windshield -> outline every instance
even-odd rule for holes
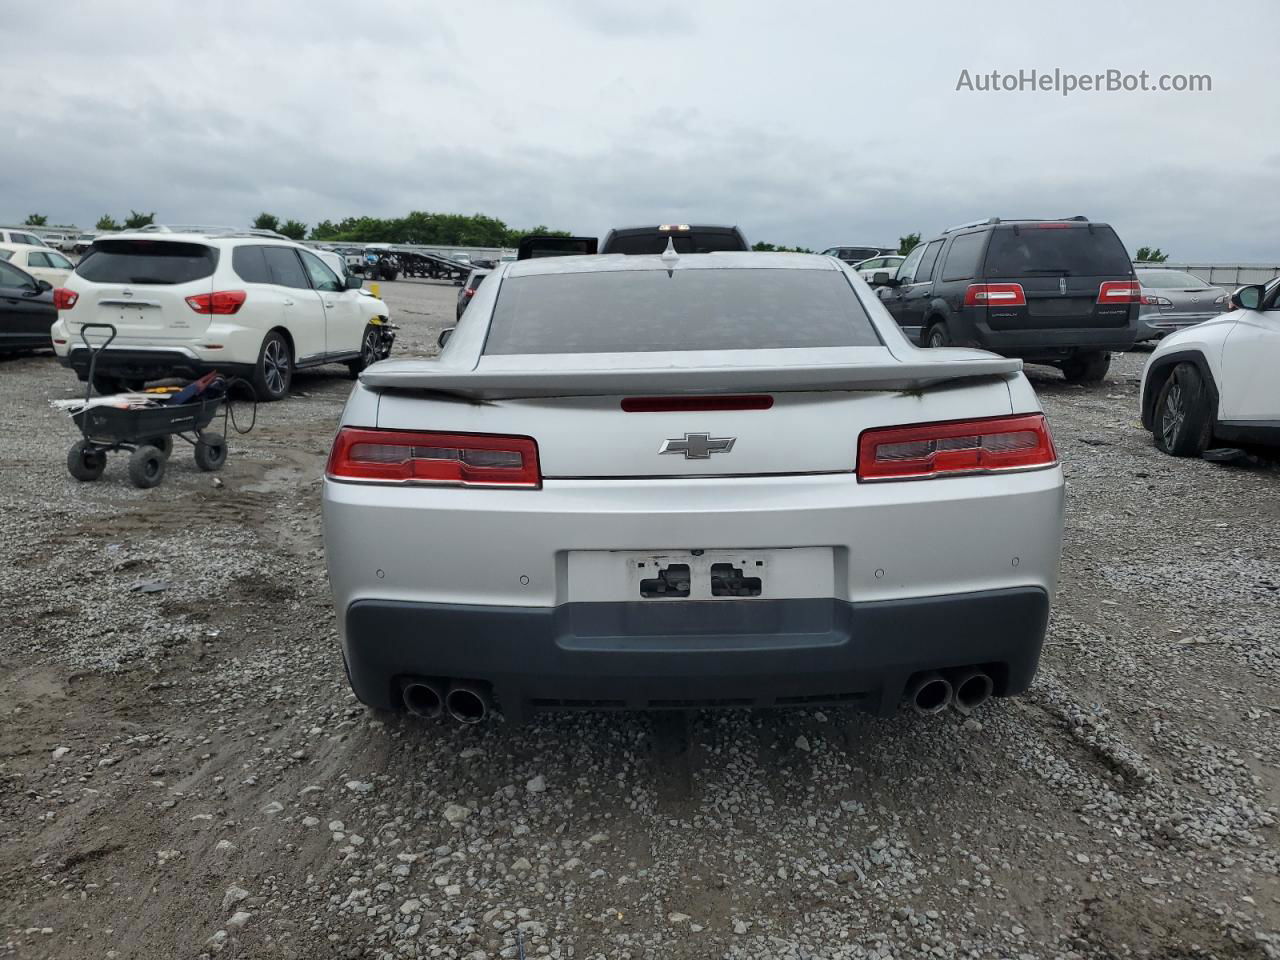
[[[180,284],[211,276],[217,264],[217,251],[204,245],[180,242],[145,240],[106,240],[95,243],[75,268],[76,274],[92,282],[132,284]]]
[[[1087,227],[1053,225],[1049,228],[1036,225],[998,228],[993,233],[987,253],[984,274],[988,278],[1017,278],[1039,276],[1132,276],[1132,267],[1127,253],[1111,228],[1105,224]]]
[[[879,346],[879,337],[844,275],[832,270],[776,269],[691,269],[674,271],[646,270],[556,274],[510,278],[501,283],[485,354],[601,353],[853,346]]]
[[[1202,288],[1208,286],[1206,282],[1191,274],[1179,271],[1165,270],[1137,270],[1137,276],[1143,287],[1162,289],[1185,289]]]

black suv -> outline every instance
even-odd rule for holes
[[[1075,217],[1062,220],[1002,220],[995,218],[954,227],[928,242],[919,244],[899,266],[894,276],[879,272],[874,278],[879,297],[910,339],[926,347],[969,346],[1060,368],[1069,382],[1097,382],[1103,378],[1110,364],[1110,352],[1130,349],[1137,340],[1140,288],[1127,252],[1110,225]]]
[[[660,255],[666,250],[669,240],[677,253],[702,253],[722,251],[749,251],[750,247],[741,231],[735,226],[717,226],[678,224],[611,229],[606,236],[599,252],[603,254]]]

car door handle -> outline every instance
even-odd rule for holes
[[[327,309],[335,306],[334,302],[330,301],[325,301],[323,306]]]
[[[283,302],[285,306],[292,306],[294,305],[294,301],[287,299],[283,301]]]

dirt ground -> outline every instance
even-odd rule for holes
[[[254,432],[230,438],[230,461],[216,484],[180,447],[161,488],[141,492],[128,485],[121,457],[96,485],[73,482],[64,466],[75,428],[47,402],[76,394],[76,379],[47,356],[0,360],[0,751],[0,958],[352,958],[546,956],[555,958],[1150,957],[1280,958],[1280,472],[1163,457],[1136,423],[1137,380],[1145,353],[1119,356],[1102,386],[1069,387],[1054,369],[1029,368],[1050,416],[1070,484],[1062,582],[1040,675],[1029,696],[989,703],[973,716],[878,718],[835,710],[679,715],[547,714],[516,730],[496,722],[469,728],[365,711],[345,686],[325,578],[318,506],[322,464],[350,383],[342,367],[299,375],[292,399],[260,408]],[[382,285],[402,330],[397,355],[428,353],[452,316],[456,287],[425,280]]]

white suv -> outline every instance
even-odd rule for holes
[[[213,370],[249,380],[261,400],[278,400],[288,393],[294,369],[344,362],[353,376],[389,353],[394,333],[386,303],[360,290],[360,278],[341,278],[311,251],[295,243],[252,234],[132,232],[112,235],[95,241],[53,300],[60,314],[51,331],[56,354],[84,380],[89,376],[90,354],[81,334],[83,324],[112,324],[117,335],[94,363],[94,386],[103,393],[136,388],[148,380],[174,376],[198,376]],[[103,343],[107,331],[90,329],[88,336],[95,345]]]

